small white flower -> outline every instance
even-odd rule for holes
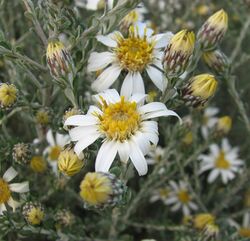
[[[203,138],[207,139],[209,135],[209,131],[214,127],[218,120],[218,118],[214,116],[219,113],[219,109],[215,107],[209,107],[204,110],[202,124],[201,131]]]
[[[167,187],[163,188],[161,188],[153,191],[152,195],[150,199],[150,202],[155,202],[159,200],[161,200],[164,204],[168,204],[166,203],[167,201],[168,196],[169,198],[170,189]]]
[[[145,93],[144,83],[142,77],[142,72],[146,71],[148,75],[159,90],[163,91],[165,84],[164,76],[162,73],[162,63],[161,63],[163,52],[161,49],[167,45],[173,34],[171,33],[153,35],[153,30],[146,27],[146,24],[138,23],[130,27],[129,32],[129,36],[125,38],[120,32],[115,32],[106,36],[98,35],[97,40],[103,44],[111,48],[110,51],[100,53],[94,52],[90,55],[88,66],[88,71],[93,72],[103,70],[96,80],[93,82],[92,87],[95,91],[99,92],[108,89],[119,77],[122,71],[126,71],[126,75],[121,88],[121,95],[128,96],[135,93]]]
[[[151,121],[150,119],[162,116],[178,116],[174,111],[168,110],[163,103],[155,102],[143,105],[146,95],[140,94],[136,94],[128,98],[119,95],[117,91],[113,89],[109,89],[95,96],[96,99],[99,103],[99,108],[96,106],[90,106],[89,110],[86,115],[77,115],[69,117],[65,122],[65,126],[75,126],[75,128],[70,129],[69,133],[71,140],[77,142],[74,148],[75,152],[80,155],[82,151],[94,142],[100,137],[105,140],[100,148],[96,158],[95,169],[98,172],[108,172],[111,165],[117,154],[118,153],[122,162],[127,163],[129,157],[140,175],[145,175],[148,169],[146,160],[144,156],[149,152],[151,144],[157,145],[158,141],[158,126],[156,121]]]
[[[235,178],[235,173],[239,172],[241,169],[242,164],[243,166],[243,161],[238,158],[238,148],[231,148],[227,139],[223,139],[221,148],[216,144],[211,144],[209,148],[210,149],[210,153],[206,155],[204,154],[198,158],[202,160],[200,169],[200,173],[202,173],[208,170],[212,170],[208,176],[208,182],[210,183],[214,182],[216,178],[220,175],[221,175],[222,181],[225,185],[229,180],[231,180]]]
[[[165,203],[168,205],[172,205],[171,210],[171,211],[175,211],[174,212],[180,209],[181,209],[184,215],[186,216],[190,215],[191,211],[192,210],[196,210],[198,209],[197,205],[191,200],[193,199],[191,194],[188,188],[186,183],[182,181],[179,181],[179,185],[175,182],[173,181],[171,181],[169,182],[171,190]]]
[[[63,135],[59,133],[56,133],[54,137],[53,133],[51,129],[47,131],[46,138],[46,139],[49,145],[44,151],[44,155],[47,155],[50,162],[49,163],[52,168],[53,172],[57,174],[58,173],[57,166],[57,161],[60,153],[63,149],[64,146],[70,142],[70,138],[69,135]]]
[[[13,167],[10,167],[4,174],[2,178],[0,178],[0,215],[2,215],[4,210],[5,212],[6,210],[6,204],[8,204],[12,208],[14,212],[16,208],[20,206],[20,203],[14,200],[11,195],[11,192],[22,193],[28,192],[29,190],[29,182],[15,183],[10,184],[9,182],[13,180],[17,175],[18,174]]]
[[[146,158],[147,163],[150,165],[156,164],[160,162],[163,159],[165,151],[164,148],[163,148],[159,146],[152,146],[150,152],[148,154],[148,158]]]

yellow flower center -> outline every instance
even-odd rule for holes
[[[248,228],[240,228],[239,231],[239,235],[242,237],[250,237],[250,229]]]
[[[8,183],[1,178],[0,179],[0,204],[6,203],[9,199],[11,195],[10,189]]]
[[[102,99],[102,108],[103,114],[98,116],[100,123],[100,130],[105,134],[108,139],[117,140],[123,141],[128,139],[139,129],[140,119],[140,115],[137,111],[137,107],[136,102],[130,102],[126,101],[122,95],[121,101],[116,103],[107,105],[106,101]]]
[[[4,83],[0,85],[0,104],[4,106],[5,107],[7,107],[11,105],[16,101],[17,97],[17,90],[15,86],[13,85],[9,85]]]
[[[80,190],[80,195],[83,199],[86,202],[91,205],[97,205],[106,203],[108,200],[110,195],[112,195],[112,186],[110,181],[107,176],[106,176],[101,173],[87,173],[85,177],[80,186],[81,192]]]
[[[221,151],[215,162],[215,166],[220,169],[229,169],[231,165],[229,161],[225,159],[225,153],[222,151]]]
[[[180,190],[178,193],[178,198],[181,203],[185,204],[189,202],[191,198],[190,197],[190,196],[186,190]]]
[[[60,153],[62,150],[62,148],[60,146],[56,145],[54,147],[53,145],[50,149],[49,156],[50,160],[55,161],[57,161],[58,157],[59,157]]]
[[[49,123],[50,119],[49,113],[47,111],[41,110],[37,112],[36,116],[36,120],[38,124],[45,125]]]
[[[31,160],[30,165],[31,169],[35,172],[41,173],[45,171],[47,167],[47,163],[46,162],[43,158],[42,156],[34,156]]]
[[[44,217],[44,213],[43,210],[42,210],[39,208],[34,207],[28,212],[27,217],[27,219],[29,223],[33,225],[37,225],[40,224]]]
[[[147,41],[146,36],[146,27],[145,30],[144,37],[140,38],[138,34],[138,30],[137,28],[136,30],[134,26],[131,26],[129,30],[129,36],[128,38],[124,38],[120,36],[117,36],[118,45],[116,49],[115,50],[116,55],[119,61],[122,68],[132,72],[140,71],[140,72],[145,69],[146,65],[147,65],[151,62],[152,58],[152,54],[154,47],[154,42],[150,43]]]
[[[169,190],[165,188],[163,188],[159,190],[160,197],[166,198],[168,196],[169,192]]]

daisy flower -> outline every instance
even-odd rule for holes
[[[209,107],[205,109],[203,115],[201,131],[202,136],[203,136],[206,140],[209,135],[209,130],[211,130],[216,124],[218,120],[218,118],[214,116],[219,113],[219,109],[215,107]]]
[[[150,202],[157,202],[155,201],[161,200],[165,205],[170,191],[168,187],[164,187],[166,188],[161,188],[153,191],[152,195],[150,199]]]
[[[163,54],[162,48],[166,46],[173,34],[171,33],[153,35],[153,30],[146,27],[146,24],[138,23],[130,27],[128,37],[124,37],[120,32],[115,32],[106,36],[98,35],[97,40],[106,46],[110,47],[110,51],[100,53],[94,52],[89,56],[88,69],[89,72],[101,70],[103,71],[93,83],[92,88],[98,92],[108,89],[118,78],[123,70],[127,73],[121,88],[121,95],[129,96],[135,93],[145,93],[144,83],[141,74],[145,71],[156,86],[162,91],[164,88],[164,76],[162,73],[162,64],[161,62]]]
[[[46,139],[49,144],[49,146],[44,150],[44,154],[48,156],[49,163],[55,173],[58,173],[57,168],[57,161],[60,154],[63,149],[64,146],[69,143],[70,140],[69,135],[63,135],[59,133],[56,133],[54,137],[53,133],[51,129],[47,132],[46,137]]]
[[[146,160],[144,156],[150,151],[151,142],[156,146],[158,142],[158,126],[156,121],[148,120],[150,119],[162,116],[174,116],[179,117],[174,111],[168,110],[163,103],[155,102],[143,105],[146,95],[140,94],[133,95],[129,98],[119,95],[115,89],[109,89],[95,96],[96,99],[99,103],[100,108],[91,105],[86,115],[76,115],[68,118],[65,123],[66,126],[76,126],[68,131],[72,141],[76,142],[74,149],[78,156],[82,151],[94,142],[99,138],[103,138],[103,143],[99,150],[98,154],[96,158],[95,167],[96,171],[103,172],[108,172],[111,165],[117,154],[118,153],[122,162],[127,162],[129,157],[140,175],[145,175],[148,169]]]
[[[186,183],[182,181],[179,182],[179,184],[173,181],[171,181],[169,182],[171,190],[165,203],[168,205],[172,205],[171,210],[172,211],[176,211],[180,209],[182,209],[184,216],[189,216],[191,212],[191,210],[196,210],[198,209],[197,205],[191,200],[193,199],[191,194],[188,188]]]
[[[216,178],[220,175],[221,175],[222,181],[225,185],[230,180],[234,179],[235,177],[235,173],[239,172],[241,169],[242,164],[243,166],[243,161],[238,158],[238,148],[231,148],[227,139],[223,139],[221,148],[216,144],[211,144],[209,148],[210,149],[210,153],[206,155],[205,154],[201,155],[200,155],[199,159],[201,160],[200,174],[208,170],[212,170],[208,176],[208,182],[210,183],[214,182]]]
[[[6,204],[7,204],[15,211],[16,208],[20,206],[20,203],[14,200],[11,195],[12,192],[20,193],[24,193],[29,191],[29,182],[15,183],[10,184],[9,182],[13,180],[17,175],[18,174],[13,167],[10,167],[4,174],[2,178],[0,178],[0,214],[1,216],[5,210],[6,212]]]
[[[163,148],[159,146],[152,146],[151,150],[148,154],[148,158],[146,159],[148,164],[156,164],[158,163],[163,159],[164,153],[165,152],[164,148]]]

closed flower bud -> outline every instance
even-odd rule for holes
[[[72,225],[75,221],[75,217],[70,211],[66,209],[61,209],[63,210],[58,210],[55,215],[55,219],[57,228],[59,229],[64,227],[68,227]]]
[[[16,85],[4,83],[0,83],[0,107],[3,108],[9,108],[14,105],[17,99],[17,92],[18,92],[15,86]]]
[[[35,116],[36,122],[41,125],[45,126],[49,124],[51,117],[50,119],[50,114],[48,110],[44,109],[39,109],[41,110],[38,110]]]
[[[41,224],[41,223],[44,219],[44,217],[45,215],[43,206],[40,203],[36,202],[27,202],[23,207],[23,215],[25,219],[29,224],[33,225],[37,225]]]
[[[68,108],[70,109],[66,110],[63,116],[63,124],[64,124],[66,120],[70,117],[75,115],[79,115],[83,113],[82,112],[80,109],[74,108]],[[66,130],[67,130],[71,129],[67,126],[62,127]]]
[[[27,164],[29,162],[31,154],[31,148],[29,144],[21,143],[17,143],[19,144],[15,144],[12,150],[12,154],[13,158],[17,163],[22,164]]]
[[[187,146],[192,144],[193,140],[193,135],[191,131],[189,131],[183,136],[182,140],[181,140],[184,145],[188,145]]]
[[[67,49],[65,47],[63,43],[58,40],[54,39],[50,41],[49,42],[47,48],[46,56],[49,69],[51,74],[55,79],[60,78],[66,78],[73,74],[74,66],[71,56]]]
[[[163,65],[166,75],[171,78],[172,77],[177,77],[181,75],[186,69],[190,61],[193,54],[195,42],[195,36],[193,32],[186,30],[182,30],[173,36],[166,48],[164,54],[163,61]]]
[[[195,215],[194,220],[193,218],[194,227],[197,229],[203,230],[206,226],[206,225],[210,224],[214,224],[215,220],[215,216],[209,213],[203,213]]]
[[[41,156],[35,156],[31,159],[30,164],[30,166],[33,171],[37,173],[43,173],[47,168],[47,163],[43,157]]]
[[[218,75],[222,75],[226,73],[228,69],[229,65],[228,60],[225,54],[218,50],[214,50],[216,51],[204,52],[203,55],[203,59],[204,61],[210,69],[210,70],[214,72]]]
[[[219,229],[218,225],[217,225],[213,223],[209,223],[211,224],[207,224],[203,230],[203,233],[204,237],[209,238],[207,237],[211,238],[215,238],[217,237],[219,233]]]
[[[132,25],[136,24],[136,23],[139,19],[139,14],[137,10],[133,10],[129,13],[121,20],[120,25],[120,30],[123,32],[128,32],[129,27]]]
[[[216,132],[218,132],[218,133],[223,135],[228,134],[232,127],[232,120],[230,116],[222,116],[224,117],[220,117],[218,120],[215,129],[216,127]]]
[[[88,172],[85,176],[83,180],[80,185],[80,195],[81,197],[84,201],[87,206],[93,206],[102,208],[103,207],[109,206],[113,206],[121,202],[122,198],[122,195],[124,191],[124,185],[122,181],[118,179],[112,174],[111,173],[93,172],[94,173]]]
[[[84,164],[83,158],[79,158],[72,148],[69,147],[67,148],[61,152],[58,158],[58,167],[59,171],[68,176],[72,176],[78,173],[82,168]]]
[[[182,97],[186,102],[186,104],[195,107],[203,106],[214,94],[217,88],[217,81],[214,77],[213,75],[207,74],[203,74],[192,77],[187,84],[181,91],[180,93]]]
[[[228,16],[226,12],[222,9],[218,11],[207,19],[207,21],[203,24],[198,33],[197,38],[201,45],[202,49],[207,51],[215,49],[221,41],[225,34],[227,30],[228,26]]]

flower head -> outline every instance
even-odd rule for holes
[[[148,164],[156,164],[162,161],[164,157],[165,151],[165,149],[159,146],[153,146],[148,154],[148,158],[146,159]]]
[[[232,120],[230,116],[222,116],[224,117],[220,117],[217,122],[215,128],[215,130],[219,133],[224,134],[222,135],[228,134],[232,127]]]
[[[25,218],[25,219],[29,224],[34,225],[40,225],[43,220],[45,215],[44,213],[44,209],[42,205],[40,203],[36,202],[27,202],[23,207],[23,214]]]
[[[18,143],[16,144],[15,144],[12,150],[12,155],[14,160],[18,163],[23,164],[27,164],[30,159],[31,152],[31,148],[29,144],[22,143]]]
[[[72,212],[66,209],[61,209],[63,210],[58,210],[55,215],[55,220],[57,224],[57,228],[69,227],[70,226],[74,223],[75,219],[75,217]]]
[[[110,51],[101,53],[93,52],[89,58],[88,71],[95,72],[103,68],[102,72],[91,86],[96,91],[102,91],[108,89],[120,75],[121,71],[126,71],[127,74],[122,85],[121,92],[122,95],[128,96],[134,93],[145,93],[145,89],[141,73],[146,71],[153,82],[160,90],[163,90],[164,84],[164,77],[162,73],[159,69],[162,69],[161,59],[163,52],[161,50],[168,42],[172,35],[171,33],[154,35],[152,29],[146,27],[146,24],[138,23],[130,27],[128,37],[124,37],[120,32],[115,32],[106,36],[97,36],[98,41],[111,48]]]
[[[181,31],[175,34],[171,39],[165,50],[163,60],[163,65],[165,72],[168,77],[176,77],[181,75],[185,71],[187,67],[190,62],[194,49],[195,43],[195,36],[193,32],[191,31],[185,30],[181,30]]]
[[[166,204],[169,205],[173,205],[171,209],[171,211],[176,211],[180,209],[182,209],[183,214],[186,216],[190,215],[191,210],[196,210],[198,209],[197,205],[193,202],[193,198],[192,195],[189,190],[186,183],[182,181],[180,181],[178,185],[175,181],[171,181],[169,182],[171,190],[168,198],[166,201]]]
[[[16,85],[4,83],[0,83],[0,107],[4,108],[8,108],[10,107],[16,102],[17,98],[17,92],[18,92],[15,86]]]
[[[121,201],[122,195],[124,191],[123,183],[119,180],[112,174],[108,173],[96,172],[90,173],[90,172],[85,175],[85,176],[80,185],[80,195],[81,197],[87,205],[101,207],[107,205],[114,205]]]
[[[194,223],[194,227],[198,229],[202,230],[209,224],[213,224],[215,221],[215,216],[209,213],[202,213],[195,215],[193,221]]]
[[[194,107],[196,107],[204,105],[214,94],[217,88],[217,81],[214,77],[213,75],[207,74],[203,74],[192,77],[189,81],[188,84],[182,89],[181,93],[182,97],[186,102],[187,105],[191,105]]]
[[[150,151],[150,143],[157,144],[158,142],[158,131],[157,122],[147,120],[161,116],[178,116],[174,111],[168,110],[164,104],[158,102],[154,102],[144,105],[143,102],[147,96],[140,94],[133,95],[130,98],[120,97],[116,90],[110,89],[95,96],[95,97],[99,103],[99,108],[92,105],[86,115],[76,115],[68,118],[65,123],[66,126],[76,126],[69,131],[69,134],[72,141],[77,142],[74,149],[78,156],[87,147],[100,137],[105,140],[100,148],[96,159],[95,166],[96,171],[107,172],[116,156],[118,152],[121,160],[126,163],[129,157],[140,175],[144,175],[148,172],[147,163],[144,156]]]
[[[54,78],[67,77],[70,73],[72,76],[74,66],[73,63],[72,59],[70,54],[61,41],[54,39],[49,41],[46,54],[48,66],[50,70],[51,74]]]
[[[217,124],[218,120],[218,118],[216,116],[217,113],[218,115],[219,109],[215,107],[207,107],[204,111],[203,113],[202,120],[201,135],[202,133],[203,138],[207,139],[209,135],[209,131]]]
[[[41,156],[33,156],[30,162],[30,166],[33,171],[37,173],[43,173],[47,168],[47,163],[43,157]]]
[[[222,141],[222,145],[221,149],[218,145],[214,144],[211,144],[210,149],[210,153],[206,155],[204,154],[198,158],[202,160],[200,169],[200,173],[202,173],[208,170],[212,170],[209,175],[208,178],[208,182],[211,183],[220,175],[224,184],[227,184],[227,182],[235,178],[235,173],[239,172],[240,168],[243,164],[242,160],[238,159],[238,148],[232,148],[229,144],[227,139],[223,139]]]
[[[229,67],[229,65],[228,60],[224,53],[219,50],[215,50],[215,51],[204,52],[203,55],[203,59],[204,61],[211,70],[212,71],[214,71],[217,75],[221,75],[225,74]]]
[[[38,110],[35,116],[36,122],[41,125],[45,126],[48,125],[49,121],[50,122],[51,117],[49,111],[46,109],[42,109]]]
[[[206,51],[215,49],[219,43],[220,43],[226,32],[228,27],[228,16],[226,12],[222,9],[221,9],[207,19],[207,20],[202,26],[199,31],[197,36],[198,40],[202,46],[203,50],[207,50]]]
[[[153,191],[152,195],[150,199],[150,202],[154,202],[160,200],[165,204],[166,204],[167,199],[169,196],[170,191],[169,187],[163,187],[165,188],[161,188]]]
[[[63,150],[60,154],[58,158],[58,167],[59,171],[63,173],[68,176],[72,176],[79,172],[82,168],[84,164],[83,158],[79,158],[71,147],[67,147],[67,148]]]
[[[10,184],[9,182],[13,180],[17,175],[18,174],[13,167],[10,167],[4,174],[2,178],[0,178],[0,215],[2,215],[4,210],[5,212],[6,210],[6,204],[8,204],[12,208],[14,212],[16,208],[20,206],[20,203],[14,200],[11,195],[13,191],[14,192],[19,193],[24,193],[29,191],[29,182],[15,183]]]

